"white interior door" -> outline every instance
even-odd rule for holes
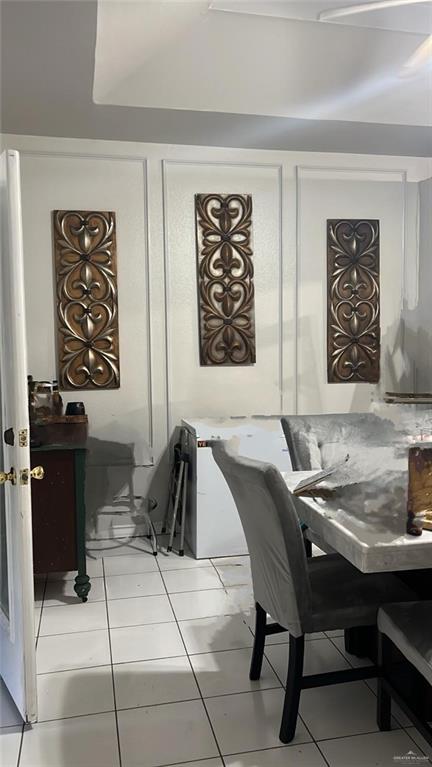
[[[0,673],[24,720],[35,721],[37,715],[32,542],[29,435],[27,392],[27,371],[21,210],[19,157],[16,151],[6,150],[0,157],[1,256],[0,261],[0,322],[1,340],[0,363],[0,472],[0,530],[1,540],[0,555]]]

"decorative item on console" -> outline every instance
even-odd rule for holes
[[[84,444],[87,438],[88,424],[88,419],[82,402],[68,403],[66,410],[66,415],[63,415],[63,401],[58,388],[58,383],[56,379],[51,383],[47,381],[34,381],[33,377],[28,375],[28,394],[31,437],[31,447],[50,444]]]
[[[74,416],[85,415],[85,408],[83,402],[68,402],[66,409],[66,416]]]
[[[432,393],[425,392],[421,393],[413,392],[385,392],[384,402],[388,404],[405,404],[414,405],[423,404],[432,405]]]
[[[432,530],[432,445],[430,442],[427,446],[417,445],[409,449],[409,478],[407,512],[408,517],[407,522],[407,532],[412,535],[418,536],[422,534],[422,529]]]
[[[215,194],[195,194],[195,197],[200,348],[200,361],[202,366],[223,365],[249,365],[256,362],[255,336],[252,234],[252,196],[245,194]]]

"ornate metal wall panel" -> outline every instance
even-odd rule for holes
[[[57,299],[58,374],[60,388],[67,390],[110,389],[120,387],[116,249],[115,216],[113,212],[58,210],[53,212],[54,243]]]
[[[247,365],[255,362],[255,337],[252,232],[252,195],[234,194],[197,194],[195,198],[198,275],[200,346],[200,360],[202,365]]]
[[[378,383],[380,375],[380,323],[379,252],[379,220],[327,220],[328,298],[328,382],[333,383],[356,383],[361,382]]]

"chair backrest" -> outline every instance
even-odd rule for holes
[[[309,615],[311,607],[311,596],[304,544],[299,521],[292,498],[279,471],[274,465],[237,456],[228,443],[218,441],[212,443],[213,456],[228,484],[237,507],[248,546],[250,556],[255,600],[279,623],[296,637],[304,633],[305,618]]]
[[[353,444],[357,445],[380,446],[393,444],[397,438],[397,433],[392,422],[373,413],[346,413],[342,414],[322,414],[314,415],[282,416],[281,422],[290,455],[293,470],[298,471],[316,469],[321,468],[320,447],[327,442],[340,442],[348,445]]]

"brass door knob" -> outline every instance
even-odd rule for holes
[[[45,476],[44,469],[42,466],[36,466],[30,471],[30,475],[32,479],[38,480],[42,480]]]
[[[1,471],[0,474],[0,485],[2,485],[9,481],[13,484],[17,483],[16,482],[16,473],[13,467],[12,467],[9,472],[5,472]]]
[[[30,478],[37,480],[42,480],[44,477],[44,468],[41,466],[37,466],[30,470],[26,468],[20,471],[20,483],[23,485],[27,485]]]

